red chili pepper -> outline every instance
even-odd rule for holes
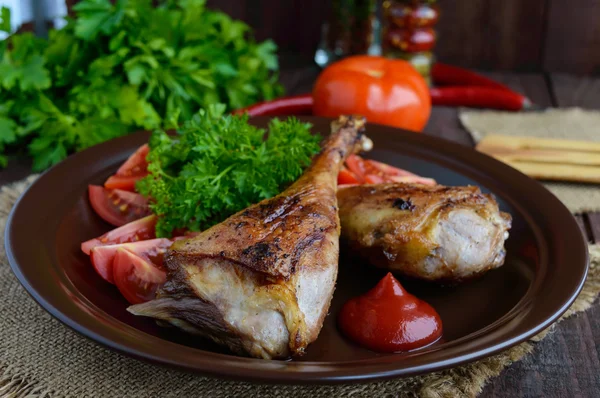
[[[302,95],[284,97],[255,104],[248,107],[239,109],[232,112],[234,114],[242,114],[247,113],[250,117],[255,116],[270,116],[293,115],[311,115],[313,107],[313,99],[311,94],[304,94]]]
[[[463,68],[441,63],[435,63],[432,68],[431,75],[433,81],[436,85],[465,86],[476,86],[494,88],[513,92],[515,92],[505,85],[481,75]]]
[[[509,90],[504,90],[496,88],[471,86],[463,87],[452,87],[430,88],[431,101],[433,105],[458,106],[485,108],[516,111],[531,108],[532,104],[528,98],[522,95]]]

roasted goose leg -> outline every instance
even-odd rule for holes
[[[473,277],[503,264],[505,256],[504,242],[508,237],[508,230],[512,224],[510,215],[499,211],[498,205],[493,196],[482,194],[479,188],[473,186],[463,187],[428,186],[397,183],[355,186],[341,188],[338,193],[342,231],[342,238],[370,264],[409,276],[432,281],[455,282]]]
[[[268,359],[283,358],[302,353],[308,344],[317,338],[328,310],[337,277],[340,229],[336,196],[338,172],[346,157],[371,142],[361,134],[364,124],[363,120],[350,117],[342,117],[332,124],[333,133],[325,142],[321,153],[315,157],[310,167],[298,180],[280,195],[247,208],[193,238],[176,242],[167,253],[165,263],[168,271],[167,282],[153,301],[128,307],[133,314],[151,317],[168,322],[187,331],[208,337],[239,354]]]

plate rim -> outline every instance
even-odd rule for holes
[[[206,354],[207,360],[204,366],[190,366],[160,357],[148,352],[144,352],[108,338],[97,331],[83,325],[71,316],[64,313],[33,287],[14,254],[12,244],[13,221],[24,199],[43,179],[69,164],[90,154],[100,152],[109,147],[132,145],[149,134],[146,132],[138,132],[100,144],[73,155],[45,172],[20,196],[13,206],[7,218],[4,241],[7,258],[13,272],[21,284],[36,303],[57,319],[81,335],[101,345],[131,357],[153,363],[214,376],[254,382],[328,384],[371,381],[412,376],[453,367],[493,355],[528,339],[546,328],[553,323],[569,308],[581,291],[589,270],[589,259],[587,244],[572,215],[557,198],[538,182],[508,166],[471,148],[441,138],[369,123],[367,129],[378,129],[395,130],[394,133],[420,141],[430,141],[436,146],[444,145],[447,159],[466,165],[464,159],[451,159],[458,155],[471,155],[504,171],[517,175],[521,179],[526,178],[535,190],[543,192],[559,208],[563,215],[568,214],[573,225],[577,228],[578,236],[570,236],[570,240],[580,245],[585,263],[577,283],[567,299],[543,321],[514,337],[471,353],[466,353],[447,359],[408,368],[393,367],[398,361],[371,366],[367,372],[342,372],[334,370],[328,373],[318,372],[288,371],[289,364],[296,364],[322,366],[326,364],[333,364],[343,367],[371,361],[376,359],[340,362],[287,362],[278,369],[265,370],[265,366],[256,366],[256,362],[276,364],[282,361],[267,361],[210,352],[189,347],[185,350],[197,350]],[[494,330],[505,325],[507,316],[520,306],[521,302],[532,294],[532,285],[518,303],[506,314],[484,329]],[[233,361],[239,366],[231,366],[227,364],[217,366],[210,359],[215,356],[228,362]],[[305,121],[334,120],[329,118],[309,117],[303,116],[298,118]],[[257,117],[252,120],[259,123],[271,119],[268,117]],[[480,331],[461,337],[458,341],[466,339]],[[519,208],[519,204],[511,201],[511,205]],[[185,347],[177,343],[167,342],[179,347]],[[533,230],[539,245],[537,232]],[[481,177],[486,175],[480,169]],[[428,151],[437,152],[440,148]],[[151,336],[165,342],[156,336]]]

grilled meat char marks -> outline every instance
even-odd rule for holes
[[[132,313],[162,320],[188,331],[208,337],[227,346],[236,353],[263,358],[282,358],[302,353],[306,346],[317,338],[330,304],[337,275],[340,230],[336,196],[337,176],[341,165],[347,156],[358,151],[366,139],[360,134],[365,122],[361,119],[342,117],[331,125],[333,133],[323,144],[323,148],[303,175],[280,195],[251,206],[193,238],[176,242],[168,252],[165,262],[168,271],[167,282],[153,301],[130,307]]]
[[[195,252],[201,252],[203,256],[217,256],[230,259],[254,271],[263,273],[273,278],[289,279],[297,265],[300,250],[312,243],[321,239],[324,232],[336,227],[333,219],[337,212],[320,202],[318,191],[303,189],[290,196],[280,196],[243,211],[222,224],[214,227],[201,244],[196,241],[189,241],[184,244],[183,252],[193,245]]]
[[[410,200],[410,198],[406,200],[405,200],[401,198],[396,198],[398,199],[393,199],[393,207],[397,208],[401,210],[414,210],[415,207]]]

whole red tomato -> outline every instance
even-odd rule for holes
[[[323,71],[318,78],[313,89],[314,106],[313,111],[315,115],[336,117],[342,114],[360,114],[365,116],[369,122],[388,125],[415,131],[421,131],[427,122],[431,111],[431,103],[428,86],[423,78],[410,63],[402,60],[393,60],[382,57],[368,56],[353,56],[332,64]]]

